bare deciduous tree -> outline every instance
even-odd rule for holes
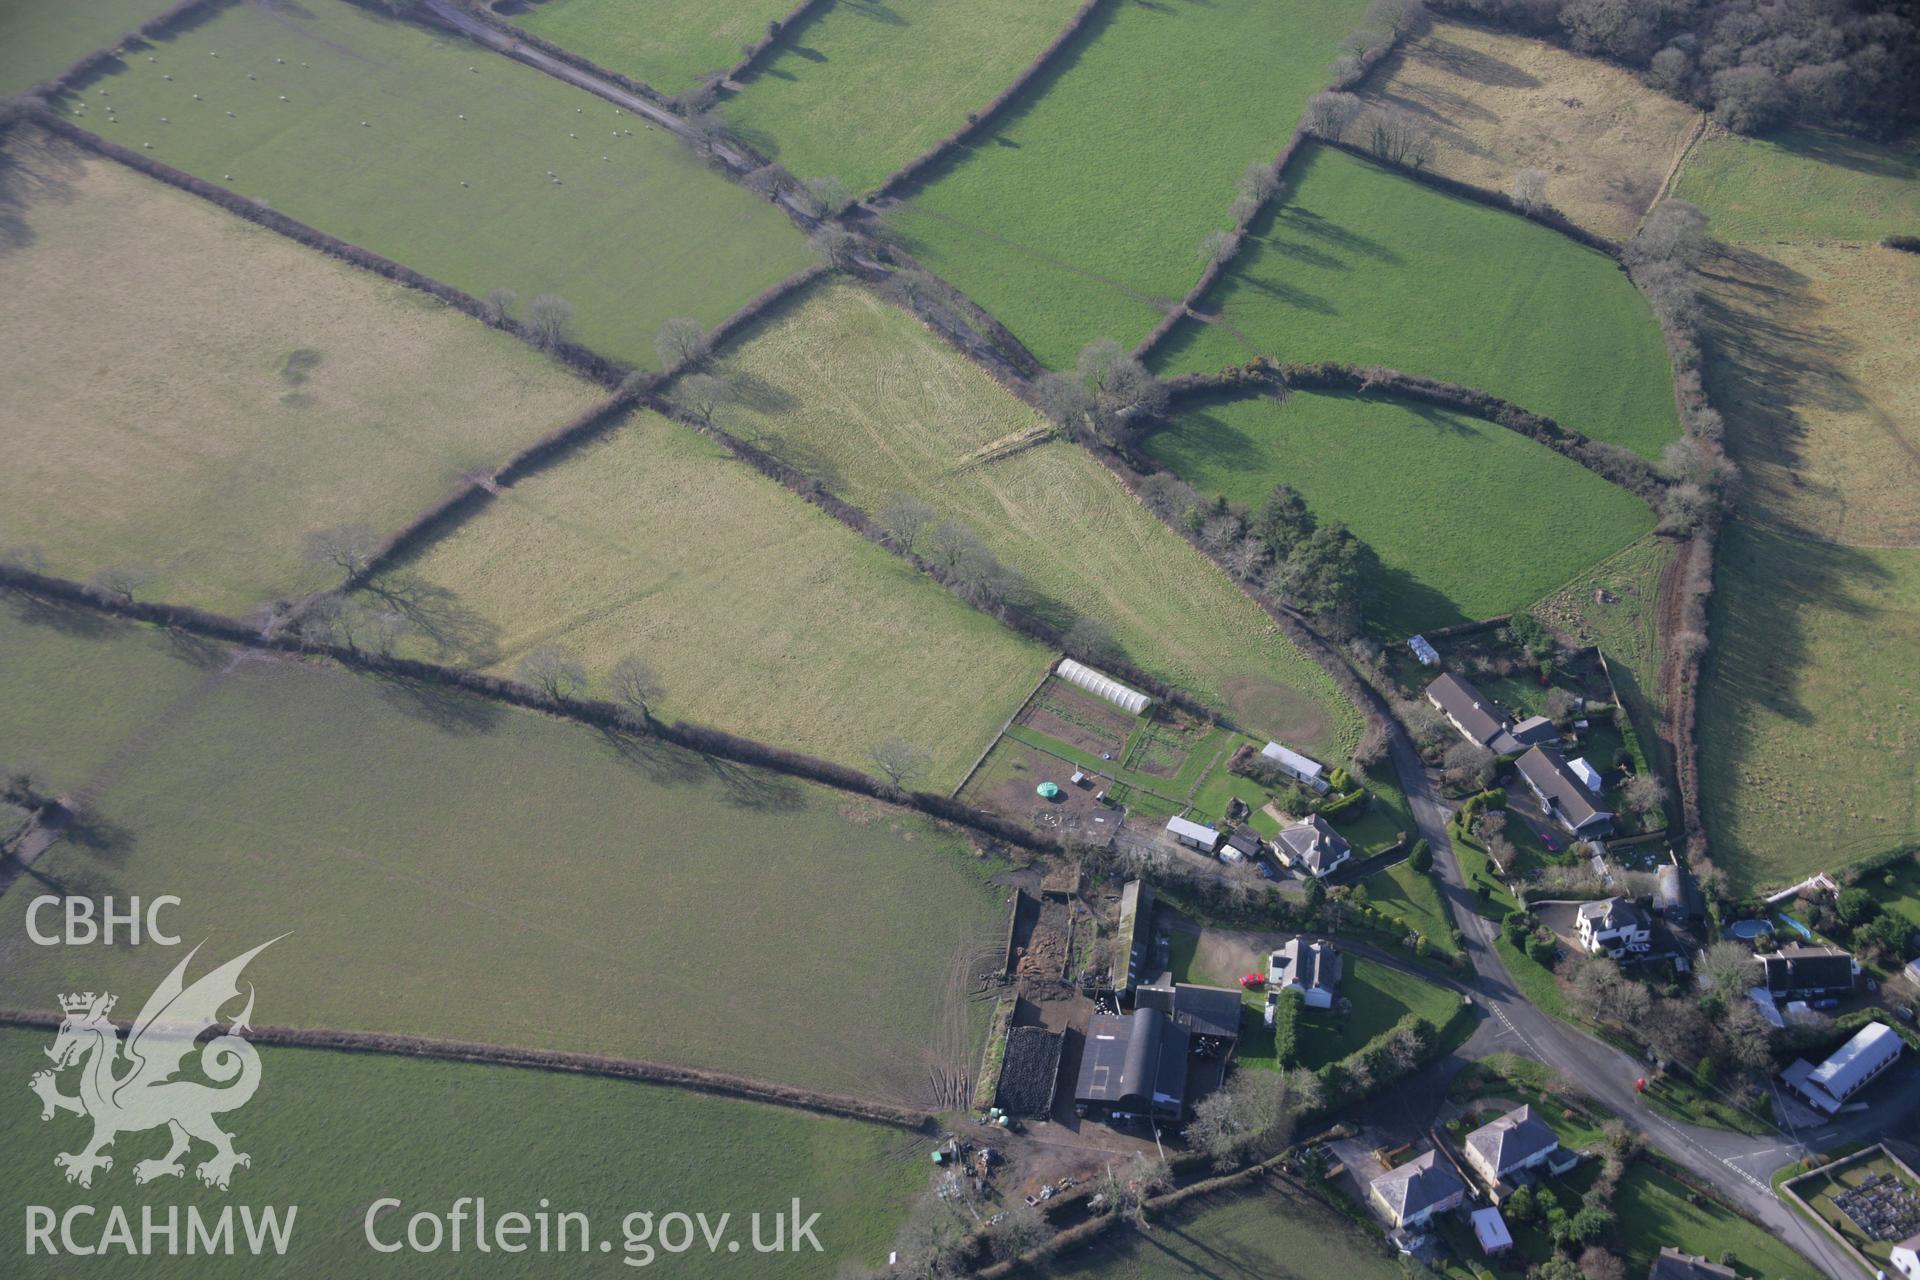
[[[1343,139],[1348,129],[1364,110],[1362,99],[1350,93],[1331,91],[1323,91],[1312,96],[1303,120],[1308,131],[1321,138],[1337,141]]]
[[[1081,615],[1068,628],[1062,640],[1062,649],[1071,656],[1087,662],[1096,663],[1110,660],[1118,656],[1120,650],[1110,628],[1103,622],[1091,616]]]
[[[1217,229],[1206,234],[1197,247],[1197,254],[1202,261],[1209,264],[1222,262],[1232,257],[1239,244],[1239,237],[1232,231]]]
[[[711,425],[715,411],[722,406],[733,402],[736,397],[732,384],[723,377],[707,373],[695,373],[679,379],[674,385],[673,400],[679,407],[698,418],[703,425]]]
[[[583,665],[574,651],[558,645],[543,645],[527,653],[516,666],[516,674],[522,682],[533,686],[550,698],[557,700],[570,697],[584,687],[587,676]]]
[[[133,565],[116,565],[101,569],[89,579],[89,585],[107,593],[121,597],[126,602],[131,603],[137,590],[151,580],[153,574],[145,568]]]
[[[609,687],[616,700],[637,713],[645,720],[652,721],[651,707],[665,695],[665,687],[652,664],[637,655],[627,655],[619,660],[609,672]]]
[[[1639,230],[1624,248],[1623,255],[1631,267],[1657,261],[1668,261],[1691,267],[1698,264],[1708,248],[1706,215],[1696,206],[1686,201],[1667,197],[1648,213]]]
[[[874,744],[869,753],[871,761],[895,790],[902,790],[925,773],[931,762],[931,755],[926,748],[897,736],[890,736]]]
[[[1435,139],[1431,130],[1408,112],[1392,107],[1374,107],[1367,112],[1360,125],[1366,148],[1381,160],[1419,170],[1432,160],[1435,150]]]
[[[1636,775],[1628,781],[1624,790],[1625,799],[1629,807],[1644,818],[1650,820],[1663,813],[1668,794],[1667,787],[1656,774],[1648,773]]]
[[[379,549],[380,539],[371,527],[363,524],[347,524],[314,531],[307,535],[303,544],[303,557],[312,563],[330,565],[339,569],[350,579],[359,577],[366,571]]]
[[[1547,196],[1548,175],[1542,170],[1535,168],[1527,168],[1516,172],[1511,187],[1511,197],[1519,208],[1530,213],[1543,213],[1550,207]]]
[[[705,329],[697,320],[683,317],[669,318],[662,325],[655,340],[656,351],[665,369],[671,370],[695,362],[707,352],[707,339]]]
[[[482,302],[483,315],[493,324],[502,324],[511,319],[513,310],[517,303],[517,295],[514,290],[506,288],[495,288],[488,291]]]
[[[539,294],[528,305],[528,328],[533,341],[544,350],[553,351],[567,341],[573,321],[573,306],[564,299],[554,294]]]
[[[817,228],[809,238],[809,245],[821,261],[838,270],[844,270],[856,265],[861,249],[861,239],[843,227],[829,223]]]
[[[891,496],[875,513],[875,522],[889,543],[901,551],[910,552],[916,547],[921,534],[936,517],[937,513],[929,504],[911,494],[898,493]]]
[[[803,186],[815,216],[823,218],[835,216],[845,209],[851,201],[851,194],[844,182],[833,176],[821,176],[806,179]]]

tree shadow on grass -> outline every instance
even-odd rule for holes
[[[1302,233],[1315,236],[1341,248],[1393,265],[1403,264],[1404,260],[1400,254],[1388,246],[1344,227],[1300,205],[1287,203],[1279,210],[1275,227],[1283,224]]]
[[[654,784],[665,786],[691,785],[708,776],[701,757],[695,752],[649,736],[603,728],[598,731],[601,742],[621,764],[639,770]]]
[[[67,206],[75,197],[73,182],[84,172],[85,161],[75,148],[53,144],[23,126],[13,131],[0,148],[0,256],[31,245],[36,237],[27,219],[29,207],[36,204]]]
[[[20,592],[6,594],[11,611],[17,620],[29,626],[46,627],[75,638],[107,639],[126,634],[134,625],[111,615],[102,614]]]
[[[710,756],[700,757],[711,776],[721,784],[721,800],[731,807],[769,813],[793,813],[805,809],[805,790],[799,782],[789,777]]]
[[[235,651],[225,643],[176,628],[167,628],[164,633],[166,648],[170,655],[195,669],[208,672],[222,670],[235,660]]]
[[[1516,66],[1481,50],[1473,49],[1441,37],[1430,35],[1418,43],[1417,52],[1420,59],[1453,76],[1490,87],[1528,89],[1542,87],[1543,81]]]
[[[508,710],[499,703],[449,686],[391,675],[372,675],[376,688],[383,702],[404,714],[450,734],[489,734],[499,726]]]
[[[455,592],[412,574],[395,571],[365,584],[362,590],[405,619],[430,644],[441,659],[459,660],[477,667],[486,667],[499,660],[499,626],[462,603]]]

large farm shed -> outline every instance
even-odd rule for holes
[[[1133,715],[1143,714],[1152,701],[1147,695],[1134,689],[1095,669],[1086,666],[1070,658],[1062,659],[1056,671],[1060,678],[1117,705]]]

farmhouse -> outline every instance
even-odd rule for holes
[[[1256,860],[1260,857],[1264,847],[1257,833],[1249,826],[1242,826],[1229,836],[1220,852],[1221,860],[1230,863],[1238,863],[1244,860]]]
[[[1906,1238],[1892,1247],[1890,1254],[1890,1263],[1898,1274],[1913,1280],[1920,1280],[1920,1234]]]
[[[1151,702],[1149,697],[1103,673],[1069,658],[1063,658],[1056,669],[1056,674],[1065,681],[1111,702],[1134,715],[1144,714]]]
[[[1090,1019],[1075,1092],[1075,1107],[1078,1115],[1130,1119],[1180,1120],[1185,1110],[1189,1033],[1159,1009],[1144,1009],[1121,1015],[1097,1015]]]
[[[1336,832],[1325,819],[1316,814],[1282,830],[1276,841],[1276,855],[1283,864],[1304,872],[1316,878],[1322,878],[1350,859],[1352,855],[1351,844]]]
[[[1151,886],[1138,879],[1125,883],[1122,892],[1117,934],[1113,955],[1112,980],[1114,989],[1123,995],[1129,994],[1148,971],[1153,934],[1152,926],[1155,899]]]
[[[1593,794],[1578,778],[1558,751],[1549,746],[1534,746],[1518,759],[1517,766],[1520,775],[1538,800],[1544,813],[1572,835],[1588,838],[1604,835],[1611,830],[1613,814],[1595,804]]]
[[[1558,1137],[1529,1105],[1524,1105],[1467,1134],[1464,1144],[1467,1162],[1492,1186],[1515,1172],[1544,1165],[1559,1147]]]
[[[1396,1228],[1412,1228],[1422,1226],[1435,1215],[1456,1208],[1465,1198],[1467,1186],[1436,1150],[1429,1151],[1374,1179],[1369,1192]]]
[[[1852,956],[1836,947],[1790,946],[1760,957],[1765,974],[1765,988],[1776,1000],[1813,999],[1846,996],[1853,991],[1858,970]]]
[[[1650,943],[1651,923],[1646,913],[1630,899],[1616,897],[1583,903],[1576,912],[1576,926],[1581,944],[1591,954],[1606,954],[1617,960],[1628,951],[1645,950]]]
[[[1884,1023],[1872,1021],[1817,1068],[1800,1058],[1782,1073],[1782,1079],[1792,1090],[1818,1109],[1831,1116],[1838,1113],[1848,1100],[1893,1065],[1902,1053],[1903,1043],[1897,1032]]]
[[[1493,744],[1507,731],[1508,719],[1499,707],[1468,682],[1450,673],[1445,673],[1431,683],[1426,691],[1429,702],[1468,740],[1481,747],[1499,751]]]
[[[1181,845],[1210,854],[1214,853],[1221,843],[1220,831],[1212,827],[1177,816],[1168,819],[1166,831]]]
[[[1331,1008],[1337,996],[1343,970],[1343,957],[1330,941],[1307,941],[1296,936],[1270,954],[1268,976],[1270,985],[1277,990],[1299,990],[1307,1007],[1322,1009]]]
[[[1663,1247],[1649,1271],[1649,1280],[1735,1280],[1738,1274],[1732,1267],[1708,1262],[1704,1256],[1691,1255],[1671,1246]]]
[[[1270,741],[1261,749],[1261,755],[1276,765],[1283,773],[1319,793],[1326,793],[1329,789],[1329,784],[1324,776],[1324,766],[1317,762],[1276,742]]]

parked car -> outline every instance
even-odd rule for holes
[[[1279,874],[1272,864],[1263,859],[1255,863],[1256,873],[1263,879],[1276,882],[1279,878]]]

